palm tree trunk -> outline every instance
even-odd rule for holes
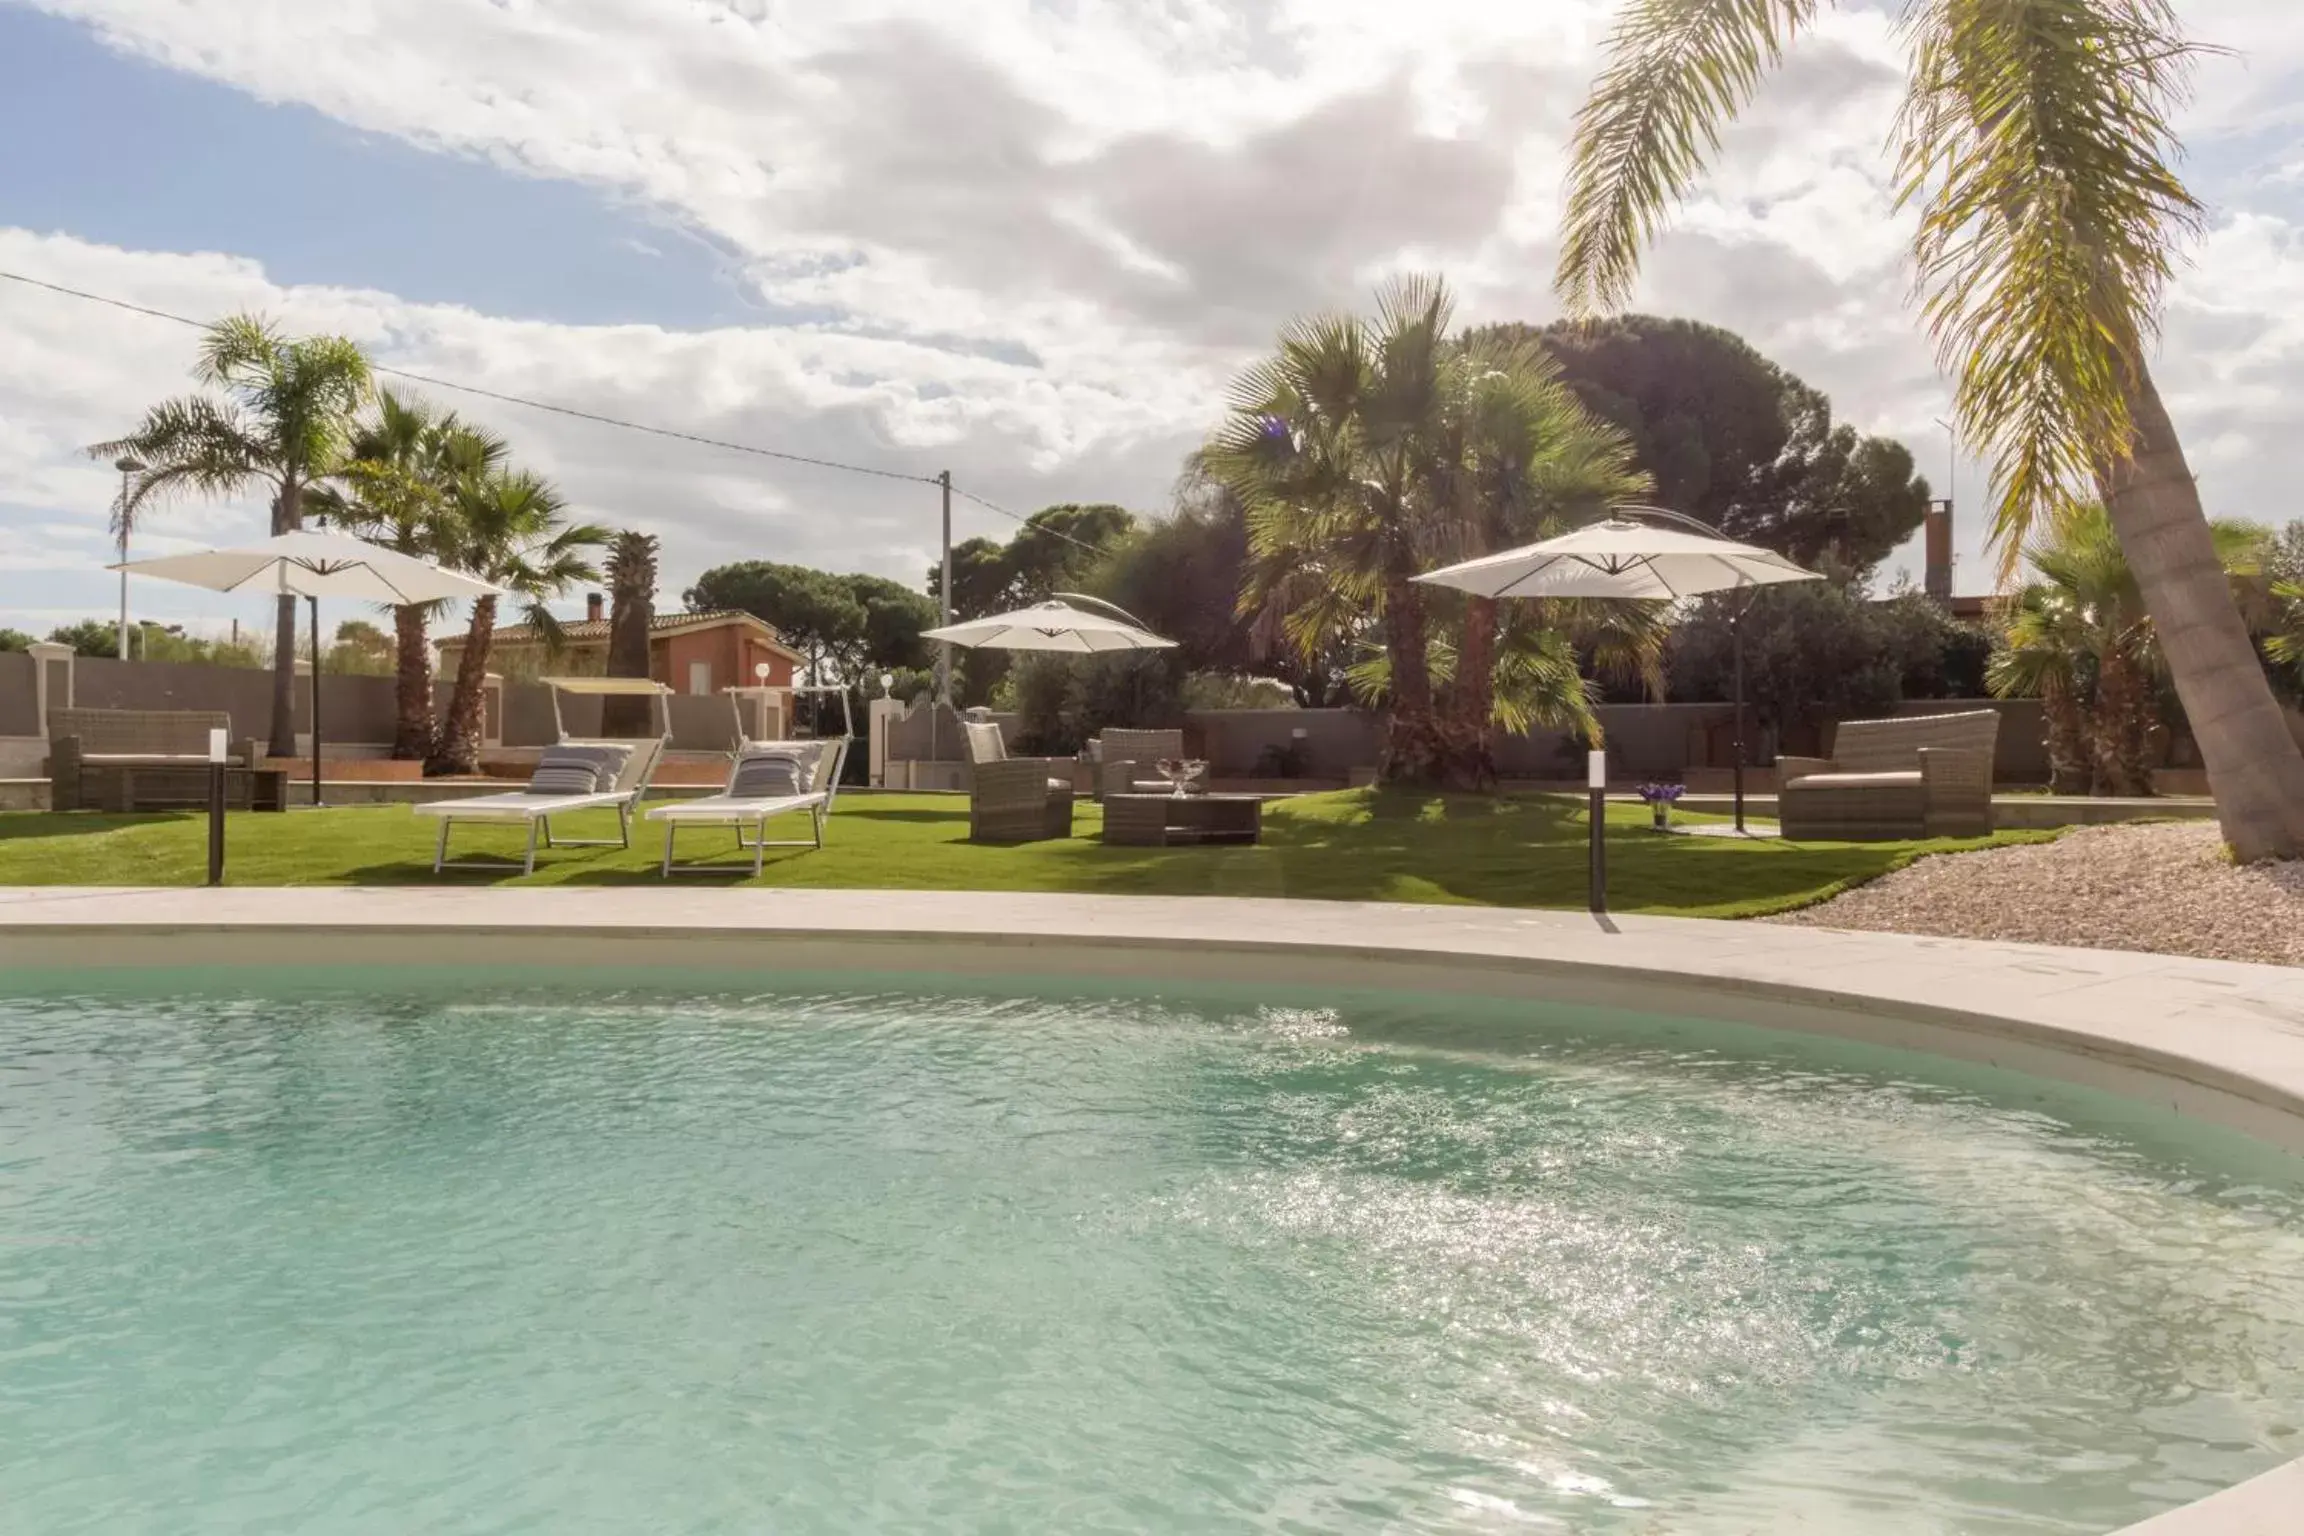
[[[2213,547],[2200,496],[2165,406],[2146,367],[2139,360],[2127,382],[2127,405],[2136,436],[2133,455],[2107,468],[2100,489],[2156,629],[2170,673],[2206,765],[2224,838],[2242,862],[2304,857],[2304,755],[2287,728]]]
[[[2050,764],[2050,793],[2058,795],[2089,795],[2094,777],[2086,721],[2069,683],[2051,678],[2042,689],[2042,701],[2046,727],[2046,746]]]
[[[2148,784],[2138,785],[2130,744],[2143,729],[2139,720],[2149,712],[2149,702],[2140,667],[2132,652],[2115,642],[2100,659],[2092,731],[2095,795],[2133,797],[2148,792]]]
[[[298,606],[293,595],[283,595],[277,598],[274,667],[272,681],[272,716],[268,754],[276,758],[292,758],[297,754],[294,726],[294,694]],[[301,484],[291,476],[283,482],[273,503],[272,534],[277,535],[297,529],[301,519]]]
[[[398,605],[394,610],[396,637],[396,720],[392,758],[403,761],[422,761],[432,752],[435,734],[432,713],[432,679],[424,609],[419,605]]]
[[[1476,792],[1493,788],[1497,778],[1494,754],[1495,669],[1498,635],[1496,598],[1473,596],[1467,600],[1447,731],[1444,782],[1451,788]]]
[[[484,683],[491,645],[497,598],[491,595],[475,599],[468,633],[460,658],[448,712],[437,746],[425,765],[427,775],[477,774]]]
[[[1435,723],[1427,649],[1427,629],[1422,590],[1411,583],[1412,570],[1402,569],[1387,574],[1385,619],[1391,678],[1391,712],[1379,776],[1386,782],[1432,784],[1439,780],[1442,754]]]

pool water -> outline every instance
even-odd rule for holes
[[[254,996],[183,977],[101,995],[54,987],[0,998],[0,1525],[11,1533],[1130,1531],[2102,1532],[2304,1453],[2304,1189],[2291,1162],[2079,1092],[1765,1032],[1525,1005],[1230,993],[1152,997],[736,985],[589,995],[401,971]]]

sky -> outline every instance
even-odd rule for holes
[[[1074,499],[1165,509],[1182,460],[1221,416],[1226,385],[1299,312],[1363,305],[1388,273],[1444,272],[1468,321],[1549,319],[1565,130],[1600,54],[1609,0],[843,0],[0,0],[0,269],[203,319],[252,308],[294,330],[348,333],[388,366],[698,434],[954,482],[1009,514]],[[1959,498],[1959,590],[1991,589],[1982,525],[1989,476],[1936,425],[1950,399],[1909,301],[1908,221],[1893,209],[1882,145],[1895,106],[1902,47],[1881,5],[1851,0],[1797,47],[1650,258],[1636,307],[1726,325],[1830,396],[1841,419],[1906,441],[1935,485]],[[2178,0],[2200,39],[2232,50],[2201,65],[2185,170],[2214,213],[2171,297],[2158,369],[2213,515],[2289,520],[2304,456],[2304,9],[2287,0]],[[85,453],[191,382],[189,329],[0,280],[0,624],[36,632],[115,609],[106,513],[116,476]],[[665,603],[709,565],[758,557],[922,581],[940,537],[934,487],[809,468],[440,393],[502,434],[590,519],[663,537]],[[159,554],[262,536],[260,505],[182,500],[151,514],[132,553]],[[211,634],[262,606],[139,580],[133,611]],[[1004,535],[1014,523],[963,496],[954,536]]]

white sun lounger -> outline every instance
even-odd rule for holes
[[[665,825],[662,874],[724,872],[731,866],[700,863],[674,865],[674,839],[679,827],[712,826],[735,829],[737,848],[754,852],[752,875],[762,873],[765,850],[771,847],[822,848],[825,820],[836,796],[850,740],[844,736],[826,739],[779,742],[746,741],[737,749],[730,773],[731,787],[746,759],[757,755],[778,754],[813,758],[814,766],[806,792],[783,796],[739,798],[725,791],[717,795],[652,807],[647,818]],[[811,839],[767,840],[766,823],[777,816],[804,812],[810,817]]]
[[[440,821],[433,872],[449,869],[517,870],[532,875],[540,835],[545,848],[629,846],[633,806],[645,793],[669,741],[669,708],[661,702],[667,690],[660,684],[636,679],[544,679],[554,690],[554,710],[559,746],[629,748],[613,789],[562,795],[523,790],[456,800],[428,802],[413,807],[415,814],[434,817]],[[593,694],[646,694],[656,697],[665,731],[655,738],[616,740],[572,738],[559,725],[559,692]],[[447,850],[453,826],[459,823],[525,824],[528,834],[524,855],[518,863],[502,860],[447,860]],[[620,831],[617,839],[554,839],[548,824],[553,816],[598,809],[615,809]]]

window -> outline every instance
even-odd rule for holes
[[[690,662],[688,670],[688,692],[695,696],[708,696],[713,692],[711,664],[709,660],[698,660]]]

